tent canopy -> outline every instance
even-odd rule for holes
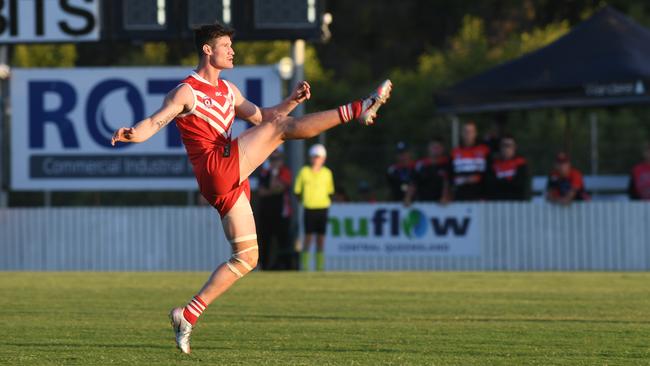
[[[436,93],[434,97],[438,113],[454,114],[556,107],[573,107],[606,106],[637,103],[650,103],[650,31],[611,7],[604,7],[589,19],[579,24],[569,33],[547,46],[516,59],[499,65],[480,74],[464,80],[450,88]]]

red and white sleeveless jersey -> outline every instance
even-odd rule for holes
[[[215,145],[224,145],[229,143],[230,135],[229,131],[235,119],[235,96],[228,82],[219,78],[216,87],[194,72],[183,80],[180,85],[187,85],[191,88],[194,98],[194,102],[191,110],[177,116],[175,120],[190,159],[194,163],[207,150],[214,150]]]

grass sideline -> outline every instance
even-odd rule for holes
[[[239,283],[219,301],[208,308],[193,335],[193,355],[180,355],[175,348],[167,317],[168,309],[187,301],[208,273],[4,273],[0,274],[0,328],[0,364],[15,365],[423,365],[650,365],[650,273],[319,273],[254,273]]]

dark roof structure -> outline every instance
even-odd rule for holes
[[[650,102],[650,31],[611,7],[604,7],[590,18],[574,27],[569,33],[547,46],[516,59],[499,65],[480,74],[464,80],[450,88],[436,93],[434,97],[438,113],[453,114],[559,107],[574,107],[607,106]]]

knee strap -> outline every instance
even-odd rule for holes
[[[244,253],[258,249],[257,245],[247,248],[233,254],[230,259],[226,264],[231,271],[239,278],[243,277],[247,273],[253,270],[253,267],[239,256]],[[246,270],[244,274],[234,265],[237,263],[241,264]]]
[[[249,234],[251,235],[246,235],[234,238],[229,241],[233,244],[246,241],[255,240],[257,239],[257,235],[255,234]],[[242,253],[244,251],[242,251],[238,253]]]

